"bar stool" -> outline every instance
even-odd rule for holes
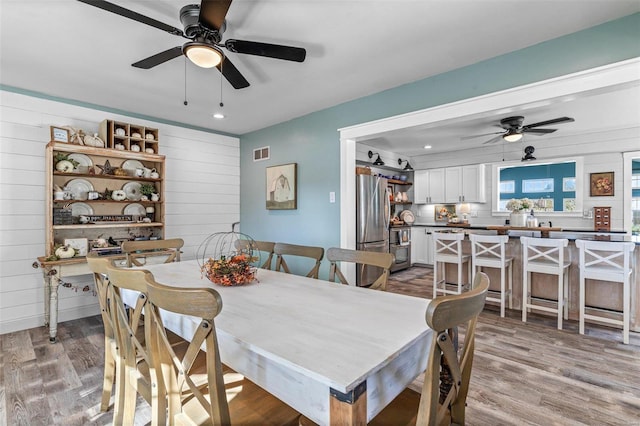
[[[513,281],[513,257],[506,257],[506,244],[510,237],[506,235],[484,235],[470,234],[469,238],[471,242],[472,252],[472,274],[479,272],[483,272],[483,267],[495,268],[500,270],[500,286],[499,297],[491,297],[487,296],[486,300],[500,303],[501,318],[505,316],[506,297],[508,293],[508,298],[509,310],[513,307],[512,291]],[[508,290],[505,288],[507,275],[508,275]]]
[[[623,325],[623,344],[629,344],[630,312],[631,290],[631,279],[633,272],[632,255],[636,245],[632,242],[616,242],[596,241],[576,240],[575,243],[579,250],[579,265],[580,269],[579,296],[580,309],[579,314],[579,333],[584,335],[584,320],[588,319],[615,325]],[[622,321],[598,315],[585,313],[586,297],[585,283],[587,279],[598,280],[621,283],[623,287]]]
[[[569,267],[571,263],[570,253],[566,258],[564,249],[568,246],[568,239],[521,237],[523,270],[522,322],[526,322],[528,309],[533,309],[557,314],[557,328],[561,330],[563,317],[568,319],[568,297]],[[535,304],[531,295],[531,276],[533,272],[557,276],[558,287],[557,292],[557,309]]]
[[[470,256],[462,254],[462,242],[465,236],[464,233],[447,233],[433,232],[434,256],[434,299],[439,291],[444,294],[460,294],[462,291],[463,265],[467,262],[468,278],[468,283],[471,284],[471,279]],[[446,263],[457,264],[457,291],[446,289]],[[440,266],[442,266],[442,279],[438,278],[438,271]],[[442,288],[437,287],[442,282]]]

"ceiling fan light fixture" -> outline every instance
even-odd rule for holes
[[[510,142],[516,142],[522,139],[523,135],[522,133],[516,130],[510,129],[512,130],[509,130],[502,136],[505,141]]]
[[[210,44],[199,42],[189,42],[184,45],[183,50],[184,54],[196,65],[203,68],[212,68],[220,64],[224,56],[221,50]]]

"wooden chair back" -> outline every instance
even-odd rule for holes
[[[252,249],[254,252],[257,251],[261,253],[265,253],[266,259],[259,267],[263,269],[271,270],[272,266],[272,261],[274,253],[275,242],[259,241],[252,241]],[[243,240],[239,239],[235,241],[235,246],[237,250],[241,250],[248,246],[250,242],[249,240]]]
[[[169,250],[173,249],[173,251],[168,252],[168,256],[164,263],[170,263],[176,261],[180,261],[181,248],[183,247],[184,243],[183,239],[179,238],[175,238],[173,239],[138,241],[127,241],[123,242],[121,247],[123,252],[126,254],[126,263],[127,267],[138,266],[140,267],[145,265],[139,259],[155,251],[162,250]]]
[[[165,286],[156,282],[152,276],[147,276],[149,307],[147,320],[153,330],[150,343],[155,371],[161,371],[168,401],[169,424],[181,424],[181,420],[193,419],[198,412],[203,417],[198,424],[230,425],[229,408],[227,402],[214,319],[222,310],[222,301],[219,294],[212,288],[178,288]],[[200,323],[190,341],[188,348],[184,353],[176,354],[169,340],[159,309],[200,318]],[[193,376],[192,367],[199,364],[196,359],[203,344],[206,349],[205,360],[208,386],[203,388]],[[191,421],[184,421],[186,425]]]
[[[476,266],[486,266],[499,268],[505,264],[507,258],[506,249],[506,245],[510,237],[506,235],[488,235],[470,234],[469,239],[471,242],[472,254],[473,272]]]
[[[480,271],[475,277],[472,290],[458,295],[450,295],[434,299],[429,303],[426,313],[426,323],[434,330],[417,418],[417,425],[465,424],[465,406],[469,385],[474,353],[475,331],[477,319],[484,306],[489,286],[489,277]],[[465,326],[464,343],[459,356],[450,332],[459,326]],[[451,387],[441,386],[441,369],[443,365],[448,369],[451,379]]]
[[[134,424],[137,394],[141,394],[152,407],[152,425],[166,424],[166,400],[161,378],[152,367],[150,349],[147,344],[151,339],[151,330],[146,314],[149,310],[147,291],[147,279],[152,276],[150,272],[142,269],[137,270],[118,268],[109,265],[106,270],[114,289],[114,305],[117,318],[116,325],[116,334],[125,367],[125,374],[127,382],[127,391],[124,398],[124,413],[123,424]],[[121,293],[127,290],[139,292],[135,305],[128,310],[122,299]],[[140,333],[141,328],[144,332]]]
[[[622,282],[624,278],[632,273],[633,259],[632,254],[636,245],[632,242],[619,242],[576,240],[575,243],[579,250],[579,262],[580,272],[585,278],[589,278],[608,281]]]
[[[381,274],[373,283],[369,288],[373,289],[377,289],[385,291],[388,278],[390,274],[390,269],[395,260],[395,256],[390,253],[362,251],[363,250],[353,250],[333,247],[327,250],[327,258],[330,262],[330,268],[329,281],[335,282],[336,275],[341,283],[349,285],[348,281],[338,266],[338,262],[345,262],[356,263],[358,268],[363,268],[366,266],[371,266],[381,268]]]
[[[315,263],[311,270],[306,275],[306,277],[314,278],[318,278],[321,261],[324,255],[324,248],[320,247],[296,245],[284,243],[275,243],[274,252],[276,256],[276,264],[275,271],[283,271],[287,273],[291,273],[284,256],[295,256],[309,258],[315,260]]]
[[[105,413],[109,408],[112,391],[115,383],[113,418],[115,424],[122,423],[122,404],[124,396],[124,380],[119,347],[115,334],[115,328],[116,316],[114,306],[114,291],[107,274],[107,269],[111,262],[110,258],[100,257],[93,253],[88,253],[87,258],[88,265],[93,274],[95,287],[100,307],[104,328],[104,337],[105,353],[103,383],[103,387],[100,410]]]

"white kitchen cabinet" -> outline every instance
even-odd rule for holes
[[[411,235],[412,243],[412,257],[411,262],[414,264],[433,265],[433,254],[431,228],[419,227],[412,227]]]
[[[484,164],[445,168],[445,203],[467,203],[476,202],[481,203],[486,202],[485,191],[485,168]]]
[[[442,169],[419,170],[414,172],[414,203],[419,204],[430,204],[441,203],[445,201],[445,169],[441,168]]]

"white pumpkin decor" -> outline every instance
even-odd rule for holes
[[[75,256],[75,249],[68,245],[67,246],[63,246],[59,247],[55,250],[55,254],[58,258],[62,259],[66,259],[71,258]]]
[[[115,201],[123,201],[127,199],[126,192],[123,190],[114,190],[111,195],[111,198]]]
[[[63,161],[58,161],[56,164],[56,170],[60,172],[66,173],[70,173],[74,171],[74,166],[72,162],[67,160],[61,160]]]

